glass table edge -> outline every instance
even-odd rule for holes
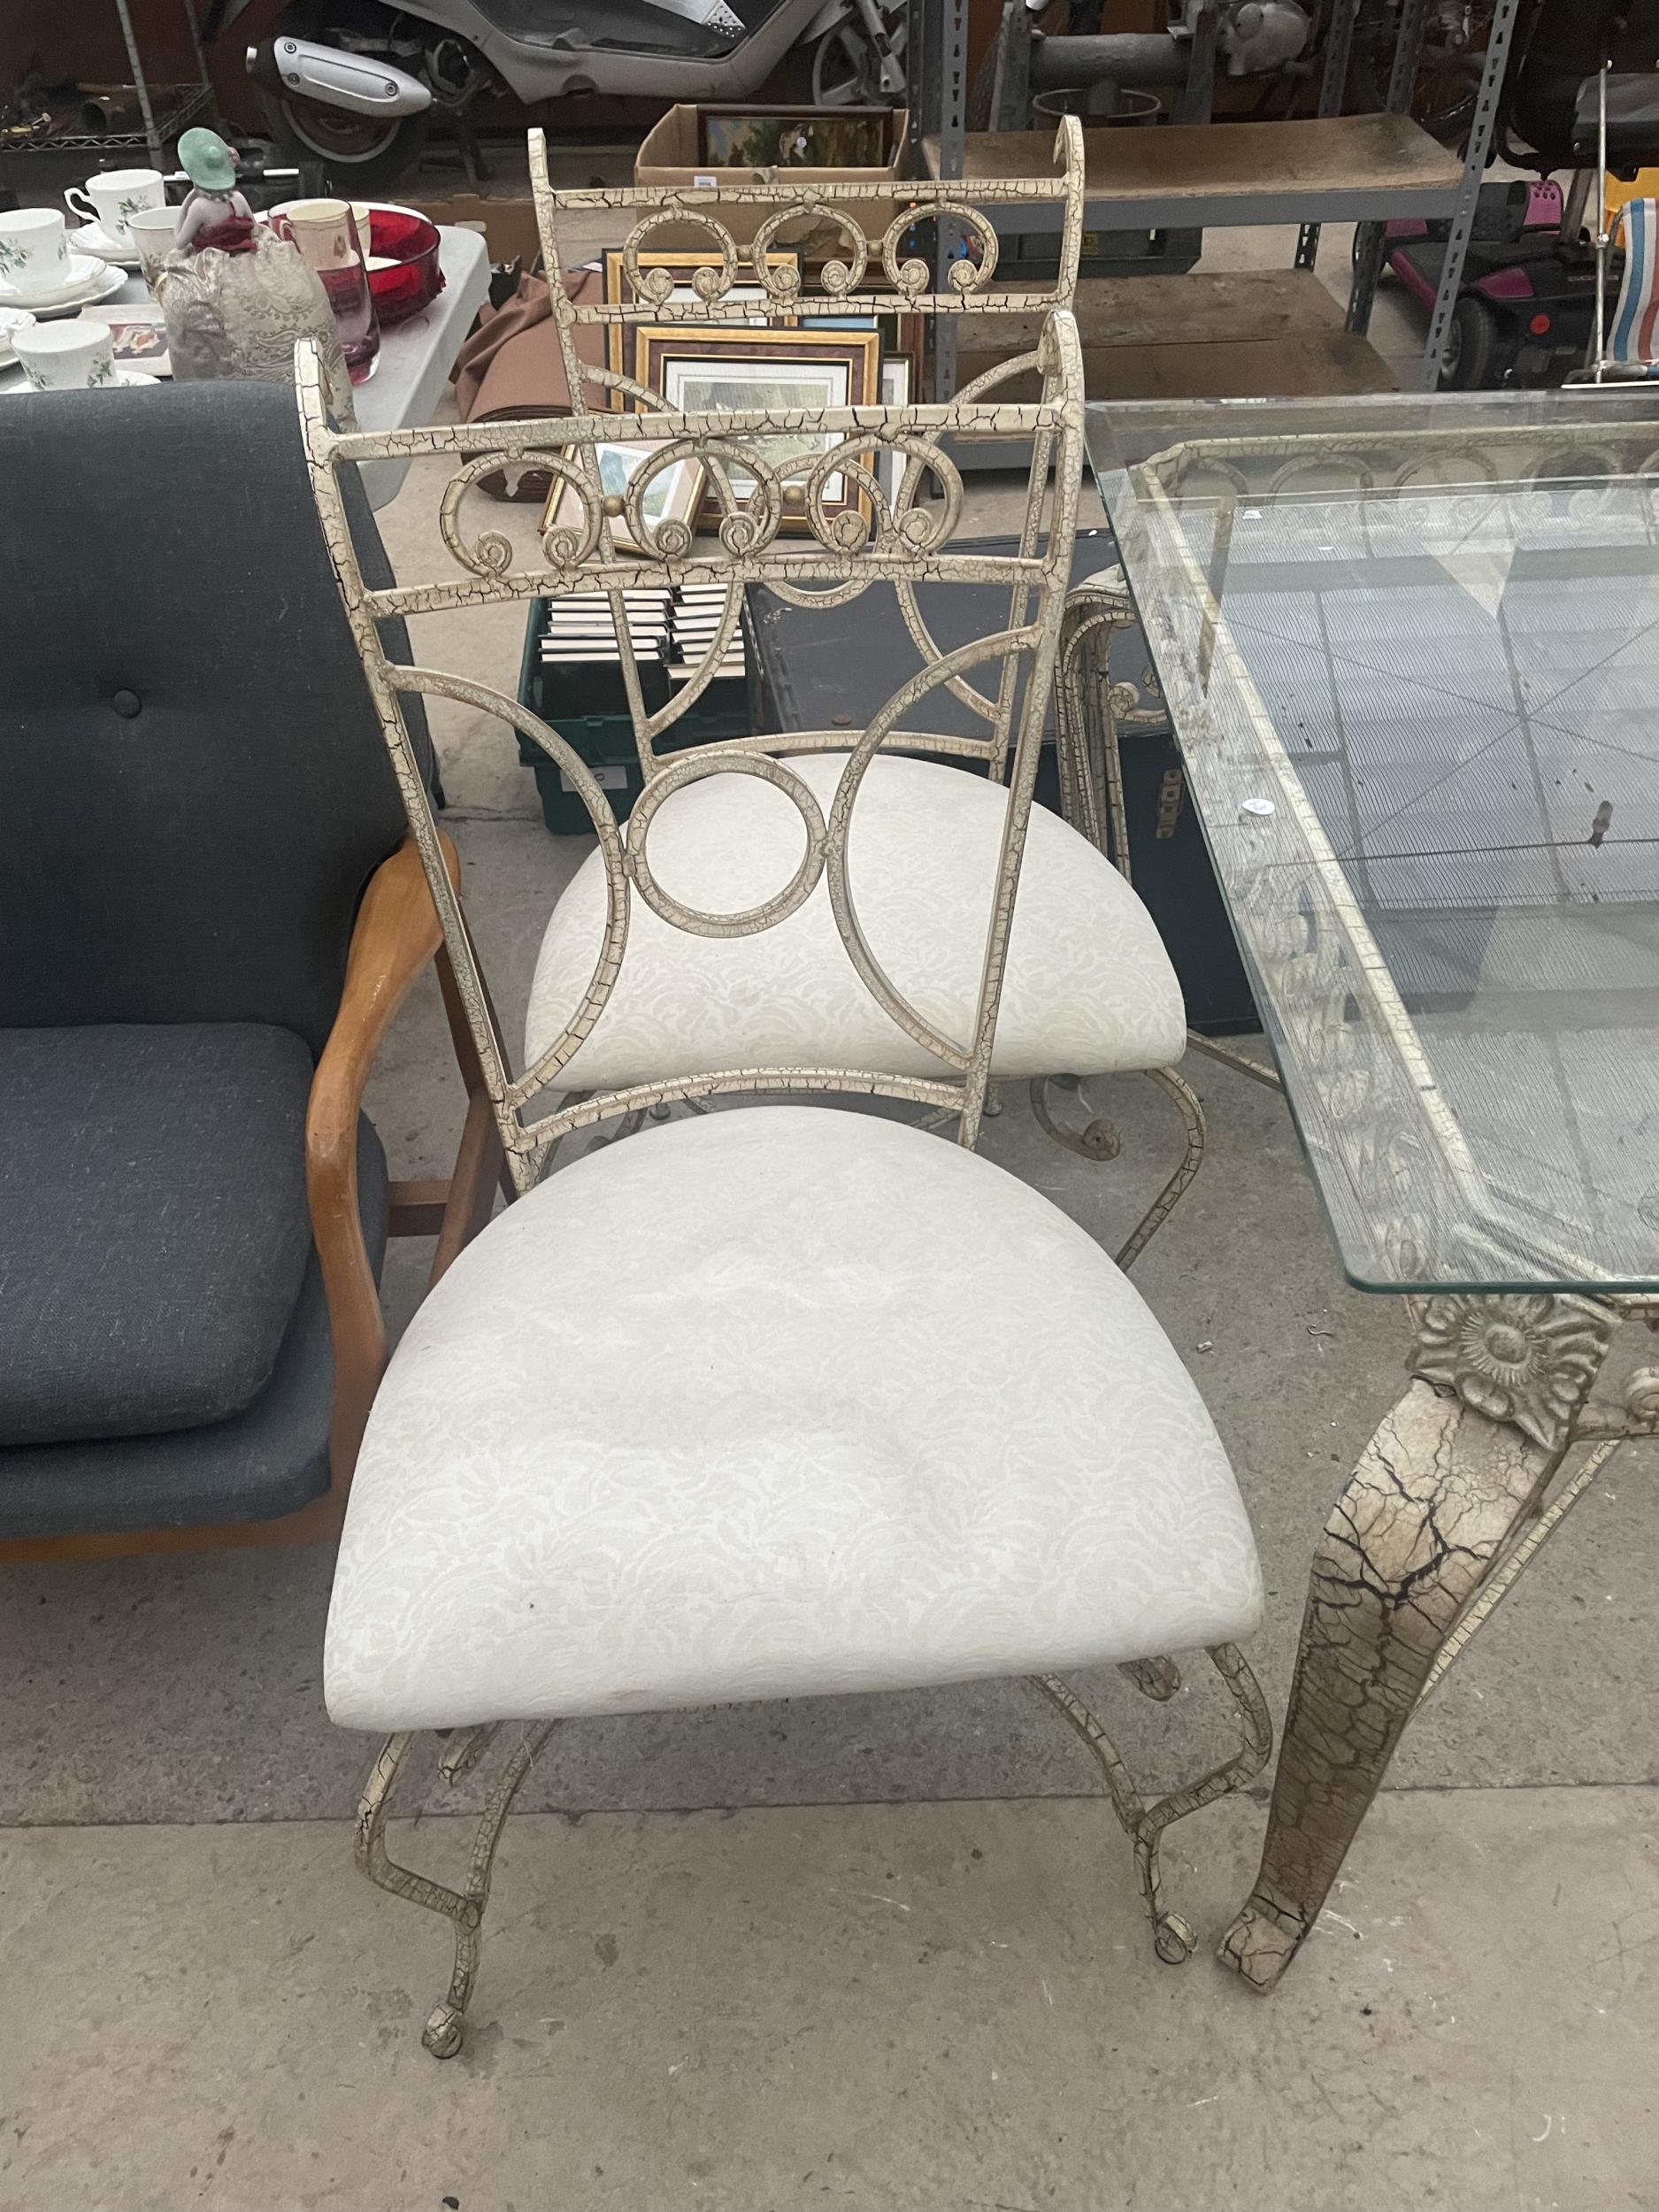
[[[1479,403],[1470,412],[1486,422],[1503,422],[1497,395],[1418,394],[1365,395],[1368,422],[1315,430],[1312,418],[1336,406],[1332,401],[1090,403],[1087,408],[1087,464],[1114,534],[1125,584],[1164,695],[1173,740],[1186,764],[1187,756],[1176,709],[1171,657],[1184,664],[1184,646],[1173,635],[1161,641],[1142,610],[1135,556],[1151,545],[1144,500],[1136,494],[1135,479],[1156,463],[1167,463],[1198,435],[1221,425],[1242,436],[1286,435],[1283,417],[1302,415],[1311,435],[1341,437],[1357,429],[1390,427],[1390,416],[1435,411],[1442,400]],[[1512,1271],[1466,1269],[1449,1273],[1370,1268],[1345,1240],[1298,1094],[1308,1079],[1298,1062],[1280,1046],[1273,990],[1240,924],[1209,815],[1194,787],[1194,804],[1235,943],[1255,995],[1258,1016],[1340,1273],[1352,1288],[1365,1294],[1424,1299],[1441,1295],[1500,1297],[1557,1293],[1643,1306],[1659,1299],[1659,1277],[1576,1270]],[[1176,433],[1172,442],[1130,465],[1100,451],[1111,417],[1160,420]],[[1659,396],[1649,387],[1645,409],[1624,404],[1609,412],[1612,422],[1659,433]],[[1542,395],[1528,394],[1523,419],[1509,419],[1515,429],[1550,426]],[[1618,395],[1626,403],[1633,395],[1627,386]],[[1409,430],[1422,423],[1391,425]]]

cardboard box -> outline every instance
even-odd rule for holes
[[[518,260],[526,272],[539,265],[541,244],[534,203],[527,195],[515,197],[486,197],[474,194],[464,194],[441,200],[426,198],[411,199],[400,204],[413,207],[441,227],[465,227],[483,232],[491,263],[506,265]]]
[[[642,141],[634,161],[634,184],[645,188],[693,188],[702,183],[729,190],[761,180],[758,172],[745,168],[710,168],[700,160],[700,116],[764,117],[789,111],[790,103],[745,105],[679,104],[669,109]],[[810,194],[815,184],[897,180],[904,174],[909,141],[909,110],[879,110],[886,121],[887,157],[880,167],[804,167],[778,172],[779,176]],[[895,199],[842,203],[875,248],[902,204]],[[721,206],[718,218],[741,245],[749,243],[772,211],[763,204]],[[690,224],[654,231],[649,243],[661,250],[707,246],[708,234]],[[800,245],[809,258],[826,258],[842,250],[821,226],[817,239],[787,231],[778,243]],[[831,116],[864,111],[830,110]]]

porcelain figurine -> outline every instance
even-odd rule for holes
[[[236,157],[231,147],[213,130],[198,127],[185,132],[178,142],[178,157],[194,187],[182,204],[173,239],[175,250],[195,253],[205,243],[228,250],[245,250],[251,234],[251,211],[245,197],[236,189]]]

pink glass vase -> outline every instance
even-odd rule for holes
[[[380,346],[380,326],[368,280],[366,257],[350,204],[341,199],[322,198],[288,202],[271,212],[272,227],[295,245],[303,261],[319,278],[333,310],[350,381],[359,385],[372,374]]]

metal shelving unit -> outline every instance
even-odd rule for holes
[[[126,49],[142,124],[140,129],[56,133],[42,126],[35,134],[5,138],[1,150],[7,153],[110,153],[147,151],[154,167],[166,168],[168,149],[186,127],[213,112],[216,95],[208,72],[193,0],[180,0],[197,65],[196,83],[152,87],[146,73],[131,17],[129,0],[113,0]]]
[[[1383,224],[1388,218],[1450,218],[1451,234],[1422,367],[1425,384],[1436,384],[1493,137],[1519,0],[1497,0],[1466,157],[1461,165],[1408,115],[1427,20],[1427,0],[1408,0],[1402,12],[1386,106],[1380,114],[1346,116],[1340,112],[1358,0],[1337,0],[1330,19],[1317,114],[1302,121],[1180,124],[1089,133],[1087,228],[1116,234],[1299,223],[1294,265],[1284,272],[1214,273],[1201,301],[1191,277],[1152,273],[1080,281],[1078,305],[1086,355],[1110,356],[1116,396],[1247,396],[1393,388],[1394,380],[1365,340],[1382,257]],[[1048,167],[1052,135],[1042,132],[968,133],[964,129],[966,77],[964,0],[912,0],[912,51],[921,55],[920,151],[928,173],[943,177],[1026,173]],[[1353,283],[1344,315],[1315,273],[1321,225],[1336,220],[1359,224]],[[1159,288],[1184,282],[1202,334],[1182,345],[1149,336],[1113,343],[1116,332],[1148,324]],[[972,358],[972,324],[939,334],[936,390],[955,389],[957,351]],[[1196,383],[1185,394],[1176,356],[1188,354]],[[1030,217],[1010,211],[1021,236],[1034,233]],[[1134,295],[1155,287],[1137,311]]]

